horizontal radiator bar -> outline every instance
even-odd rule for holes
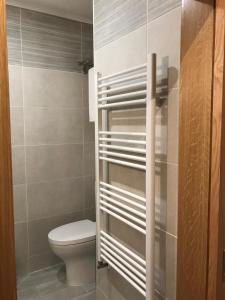
[[[109,158],[105,158],[107,157],[100,156],[99,158],[100,160],[116,164],[125,166],[134,168],[142,170],[146,170],[146,166],[144,165],[128,162],[120,160]]]
[[[144,82],[135,83],[123,86],[118,87],[105,90],[98,92],[98,94],[99,96],[108,94],[112,94],[113,93],[122,91],[130,89],[137,89],[143,87],[147,88],[146,87],[147,83],[146,81],[142,81]]]
[[[100,188],[100,191],[104,193],[109,194],[109,195],[117,198],[125,202],[142,210],[146,211],[146,206],[138,203],[123,196],[119,195],[116,193],[110,191],[104,188]]]
[[[144,274],[146,274],[146,267],[144,267],[139,263],[124,252],[112,243],[107,239],[102,236],[100,238],[103,243],[107,245],[117,253],[121,256],[127,261],[135,267],[141,272]]]
[[[141,73],[133,75],[132,75],[118,79],[110,81],[108,81],[104,83],[99,85],[98,88],[100,89],[106,87],[115,85],[119,84],[123,82],[130,81],[136,81],[138,79],[142,78],[146,79],[147,77],[147,73],[145,72]],[[100,80],[101,82],[101,79]]]
[[[124,194],[138,200],[144,202],[145,204],[146,200],[145,198],[135,194],[131,192],[125,190],[121,188],[115,186],[108,183],[106,183],[102,181],[100,181],[100,185],[104,186],[111,189],[123,194]]]
[[[133,152],[137,153],[146,154],[146,149],[137,148],[127,147],[114,145],[104,144],[99,144],[99,148],[104,148],[108,149],[119,150],[127,152]]]
[[[134,281],[123,271],[114,263],[107,257],[102,254],[101,255],[101,256],[108,264],[110,266],[115,270],[125,279],[137,290],[145,297],[146,295],[145,289],[142,288]]]
[[[134,100],[119,102],[107,104],[104,104],[98,105],[99,110],[100,109],[108,109],[120,107],[124,107],[141,106],[146,104],[146,99],[141,99],[139,100]]]
[[[104,198],[103,199],[108,201],[128,211],[136,215],[145,220],[146,218],[146,214],[144,213],[139,212],[139,211],[128,206],[122,203],[121,202],[111,198],[112,197],[109,197],[103,194],[100,194],[100,198]]]
[[[116,95],[112,96],[105,97],[99,98],[98,102],[111,101],[109,102],[119,100],[126,99],[138,96],[146,96],[147,90],[141,90],[143,91],[132,92],[121,94]]]
[[[132,257],[133,259],[137,261],[142,265],[145,267],[146,267],[146,261],[143,259],[138,255],[122,244],[110,235],[105,232],[102,229],[100,233],[100,234],[108,240],[119,248],[128,255]]]
[[[110,135],[108,136],[116,135],[120,135],[133,136],[137,136],[146,137],[146,133],[142,132],[121,132],[105,131],[99,131],[99,135]]]
[[[128,159],[129,160],[133,160],[137,161],[146,162],[146,158],[144,157],[132,155],[119,153],[118,152],[114,152],[106,150],[99,150],[99,153],[104,155],[117,157],[120,158]]]
[[[100,141],[111,142],[115,142],[129,144],[145,145],[146,145],[146,141],[140,140],[129,140],[125,139],[113,138],[100,137],[99,140]]]
[[[100,210],[101,210],[107,213],[115,218],[128,225],[134,229],[135,229],[143,234],[146,234],[146,230],[130,221],[125,218],[120,216],[116,213],[115,213],[108,209],[102,206],[100,206]]]
[[[119,72],[115,73],[111,75],[104,76],[99,78],[98,81],[100,82],[104,80],[108,80],[107,79],[119,76],[132,72],[143,69],[143,68],[145,69],[147,68],[147,64],[145,64],[132,68],[130,68],[126,70]]]

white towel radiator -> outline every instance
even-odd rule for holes
[[[96,108],[96,124],[95,128],[96,140],[96,194],[97,228],[97,243],[98,263],[99,267],[108,265],[116,271],[136,289],[148,300],[153,300],[154,296],[154,242],[155,198],[154,184],[155,168],[155,105],[156,83],[156,55],[153,53],[150,63],[107,76],[103,76],[99,73],[95,74],[96,99],[97,103]],[[108,114],[109,110],[124,109],[129,109],[133,107],[146,107],[146,132],[117,132],[109,131]],[[146,173],[146,185],[145,198],[124,189],[122,189],[109,183],[109,177],[108,173],[110,164],[115,164],[138,169]],[[138,255],[107,232],[107,221],[109,215],[124,223],[143,234],[146,239],[146,257],[144,259]]]

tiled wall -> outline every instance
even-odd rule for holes
[[[96,69],[103,74],[110,74],[145,63],[150,59],[151,53],[157,53],[157,96],[156,119],[156,170],[155,174],[156,190],[155,198],[156,202],[155,267],[155,300],[176,300],[176,294],[177,216],[178,186],[178,129],[179,93],[180,42],[181,22],[181,0],[172,0],[164,1],[158,0],[135,1],[105,1],[95,0],[94,5],[95,12],[94,25],[94,40],[95,48],[94,53]],[[98,271],[97,291],[99,300],[140,300],[144,298],[113,270],[104,270]],[[141,194],[144,190],[144,174],[139,171],[129,171],[125,168],[111,167],[111,178],[115,184],[120,184]],[[113,221],[110,217],[110,230],[112,234],[120,238],[140,253],[144,254],[145,243],[143,238],[137,232],[130,230],[121,223]],[[144,111],[138,110],[130,114],[132,121],[128,123],[123,111],[117,111],[112,117],[113,130],[132,130],[135,126],[140,131],[144,129]],[[138,13],[136,5],[140,5]],[[117,4],[114,8],[111,3]],[[127,4],[127,10],[123,9]]]
[[[95,217],[94,180],[94,125],[88,121],[87,76],[82,74],[77,61],[93,56],[92,43],[92,25],[81,23],[14,7],[8,7],[8,34],[10,95],[12,138],[14,197],[17,270],[19,275],[46,267],[59,261],[52,253],[49,247],[47,236],[49,231],[57,226],[80,219]]]
[[[157,53],[157,96],[156,119],[156,222],[156,260],[155,279],[156,289],[159,293],[159,297],[170,300],[176,300],[176,278],[177,234],[177,217],[178,195],[178,146],[179,104],[179,86],[181,27],[181,1],[177,7],[178,1],[167,1],[171,4],[170,9],[166,9],[159,1],[159,12],[164,11],[156,19],[151,12],[148,25],[148,54]],[[157,12],[156,5],[152,12]]]
[[[125,35],[131,32],[145,24],[146,22],[147,11],[146,6],[146,0],[124,0],[126,1],[116,0],[109,1],[101,0],[94,0],[94,37],[94,46],[96,50]]]

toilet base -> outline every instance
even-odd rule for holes
[[[65,262],[66,268],[66,274],[67,284],[70,286],[79,286],[95,282],[95,278],[96,268],[95,264],[96,258],[96,244],[95,240],[90,241],[73,245],[62,246],[50,244],[52,249],[54,253],[58,256]]]
[[[69,260],[70,261],[65,261],[66,267],[66,280],[68,285],[71,286],[79,286],[87,284],[94,283],[95,281],[95,258],[94,256],[90,256],[88,257],[83,257],[78,260],[73,261]]]

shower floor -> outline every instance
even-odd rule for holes
[[[19,280],[17,286],[18,300],[81,300],[96,300],[95,288],[95,284],[91,284],[83,286],[75,287],[67,287],[65,279],[65,268],[62,264],[54,267],[36,272],[33,273]]]

